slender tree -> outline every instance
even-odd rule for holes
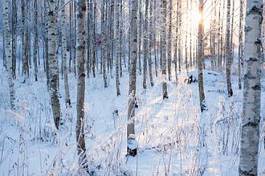
[[[17,44],[17,40],[16,42],[17,38],[17,2],[16,0],[12,0],[12,73],[14,80],[16,77],[16,56],[17,48],[16,50]]]
[[[86,77],[84,64],[85,66],[85,43],[86,35],[85,24],[86,4],[86,0],[78,0],[77,3],[77,30],[76,28],[77,34],[77,40],[76,45],[77,43],[76,51],[77,65],[78,66],[77,71],[77,99],[76,108],[77,114],[76,133],[77,149],[79,157],[79,165],[83,168],[87,168],[86,154],[85,137],[84,131],[85,115],[84,103],[85,95],[85,77]]]
[[[38,58],[38,7],[37,0],[34,0],[33,4],[34,8],[34,34],[33,55],[34,71],[34,75],[35,81],[38,81],[38,66],[37,62]]]
[[[108,30],[107,25],[107,7],[106,0],[103,0],[101,7],[101,33],[102,37],[101,52],[101,65],[103,72],[103,76],[104,86],[106,89],[108,85],[107,82],[107,73],[106,68],[107,56],[107,34]]]
[[[22,22],[22,34],[23,38],[22,42],[23,48],[23,57],[22,61],[23,61],[22,67],[22,71],[24,78],[24,83],[29,77],[29,32],[28,27],[29,29],[28,22],[28,14],[27,10],[24,9],[29,7],[28,6],[29,2],[24,0],[21,0],[21,4]]]
[[[162,0],[161,6],[162,14],[162,34],[161,39],[162,39],[161,43],[162,57],[162,74],[163,78],[162,89],[162,93],[163,99],[169,98],[168,97],[166,77],[166,55],[167,57],[166,50],[166,43],[167,45],[166,38],[166,32],[167,24],[166,20],[167,14],[167,0]]]
[[[138,9],[139,13],[138,28],[139,26],[138,33],[138,60],[139,74],[142,74],[142,65],[141,56],[142,52],[141,54],[142,44],[142,32],[143,24],[142,26],[143,21],[143,17],[142,6],[143,3],[142,2],[144,1],[140,0],[139,3],[139,7]]]
[[[231,18],[231,0],[227,0],[227,9],[226,26],[226,77],[227,87],[228,97],[234,96],[233,95],[233,93],[231,81],[231,72],[232,60],[233,60],[232,56],[232,52],[231,39],[230,40],[231,34],[231,30],[230,26]]]
[[[70,93],[69,92],[68,74],[68,67],[67,60],[68,62],[67,55],[67,33],[66,18],[65,7],[63,7],[61,13],[61,18],[62,36],[62,53],[63,71],[64,84],[65,98],[65,103],[67,107],[71,105]],[[63,0],[61,0],[61,3],[63,4],[66,2]]]
[[[204,51],[203,37],[204,35],[204,20],[203,16],[204,4],[203,0],[200,0],[199,3],[199,12],[201,15],[200,22],[199,20],[198,33],[198,56],[197,60],[198,68],[198,79],[199,91],[200,107],[202,113],[205,109],[206,110],[205,100],[204,87],[203,73],[203,69]]]
[[[143,70],[143,88],[146,89],[147,87],[147,61],[149,56],[148,43],[149,42],[148,33],[149,32],[148,29],[149,25],[148,27],[148,12],[149,4],[149,0],[146,0],[145,3],[145,13],[144,30],[144,53]]]
[[[238,54],[238,88],[241,89],[242,87],[241,68],[241,66],[243,58],[243,9],[244,1],[242,0],[240,0],[240,5],[239,9],[240,7],[239,22],[239,37]]]
[[[136,100],[135,102],[136,96],[136,74],[137,54],[137,50],[138,46],[137,39],[137,23],[138,15],[137,17],[138,5],[138,0],[131,0],[131,5],[130,12],[131,10],[130,23],[130,45],[131,43],[130,55],[131,59],[130,60],[130,65],[129,86],[129,92],[128,109],[128,113],[127,134],[127,154],[133,156],[137,155],[137,149],[134,144],[135,144],[135,131],[134,120],[135,112]]]
[[[179,58],[180,56],[179,52],[180,53],[179,47],[180,41],[179,43],[180,39],[179,40],[180,36],[180,21],[181,15],[180,17],[181,13],[180,11],[181,5],[181,1],[177,1],[177,5],[176,14],[177,15],[176,20],[176,36],[175,40],[174,53],[174,60],[175,68],[174,66],[175,70],[175,79],[177,84],[178,80],[178,69],[177,64],[179,60],[180,62]]]
[[[58,61],[56,55],[56,42],[57,37],[56,26],[57,20],[56,16],[57,6],[58,1],[54,0],[49,0],[48,13],[48,55],[49,59],[48,63],[49,67],[49,76],[50,80],[49,81],[49,85],[50,89],[49,89],[51,101],[52,109],[53,116],[56,128],[59,129],[61,114],[60,104],[58,92],[59,73],[58,68]]]
[[[11,38],[12,38],[11,34],[11,30],[9,26],[9,0],[4,0],[3,3],[2,8],[3,6],[2,14],[3,12],[3,17],[4,35],[4,46],[6,63],[6,67],[8,74],[8,79],[10,102],[10,106],[13,111],[15,108],[15,92],[13,79],[12,70],[12,42]]]
[[[120,79],[119,81],[120,73],[120,61],[121,55],[120,34],[120,17],[119,19],[120,13],[120,1],[116,1],[115,8],[116,8],[115,10],[116,26],[115,34],[116,42],[115,44],[116,48],[116,53],[115,66],[115,70],[116,86],[116,93],[118,97],[120,94]]]
[[[243,105],[243,112],[241,126],[241,140],[240,151],[239,174],[241,176],[258,176],[258,165],[259,143],[259,134],[260,136],[259,128],[260,124],[261,92],[261,82],[260,84],[261,68],[262,55],[261,51],[262,47],[261,36],[261,32],[263,5],[263,0],[247,0],[247,8],[245,30],[245,51],[244,55],[245,57],[244,62],[246,66],[246,69],[244,73],[244,82]]]
[[[153,11],[152,1],[154,0],[149,0],[149,10],[150,8],[149,13],[149,42],[148,51],[149,55],[148,60],[148,67],[149,75],[150,85],[153,86],[154,86],[153,78],[152,57],[152,53],[153,37],[153,25],[152,21]]]
[[[167,53],[168,55],[167,54],[168,59],[167,57],[168,63],[168,79],[171,80],[171,69],[172,53],[172,13],[173,9],[172,0],[169,0],[169,12],[168,16],[169,20],[168,33],[168,41],[167,45],[168,43],[167,49],[168,49]]]

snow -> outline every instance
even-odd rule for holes
[[[142,77],[138,74],[137,91],[137,100],[139,108],[136,109],[135,123],[136,131],[136,141],[133,141],[133,147],[138,147],[138,155],[134,157],[126,157],[126,136],[128,89],[128,76],[121,77],[121,96],[117,97],[115,93],[115,79],[108,78],[109,87],[104,89],[102,75],[98,74],[96,78],[86,79],[86,90],[85,105],[86,121],[85,130],[87,154],[90,171],[94,171],[98,175],[136,175],[140,176],[163,175],[181,176],[186,175],[195,175],[199,172],[203,172],[207,176],[237,176],[239,153],[240,118],[242,106],[242,91],[238,90],[236,76],[233,76],[234,90],[234,95],[231,99],[226,96],[226,86],[224,74],[217,72],[206,70],[204,74],[207,111],[200,113],[199,108],[197,83],[185,84],[186,73],[179,74],[179,82],[168,82],[169,99],[163,100],[161,76],[155,79],[155,86],[142,90]],[[56,132],[53,122],[46,82],[45,75],[41,73],[38,83],[31,80],[24,84],[16,80],[17,111],[13,112],[9,110],[8,87],[5,74],[1,67],[0,76],[0,98],[0,175],[30,175],[39,176],[51,174],[58,175],[83,175],[78,168],[78,158],[76,150],[75,133],[76,109],[76,80],[71,73],[69,79],[72,104],[71,108],[66,109],[64,103],[64,96],[63,81],[60,81],[60,90],[63,124],[61,131]],[[265,159],[260,159],[260,173],[264,173]],[[196,71],[192,70],[189,74],[197,75]],[[264,114],[264,102],[262,102],[262,114]],[[260,152],[264,155],[263,143]],[[261,137],[265,136],[262,131]]]

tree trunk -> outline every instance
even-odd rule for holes
[[[227,9],[226,26],[226,77],[227,87],[228,97],[234,96],[233,95],[233,93],[231,81],[231,73],[232,57],[232,49],[230,37],[231,37],[231,30],[230,26],[231,18],[230,12],[231,14],[231,0],[227,0]]]
[[[93,51],[92,62],[92,68],[93,76],[95,79],[96,75],[96,59],[97,61],[96,53],[97,49],[96,44],[96,32],[97,16],[96,18],[97,11],[96,0],[93,0],[93,36],[92,38],[93,42],[92,40],[93,45],[93,49],[92,53]]]
[[[142,0],[140,0],[139,3],[139,9],[138,7],[139,14],[139,18],[138,23],[139,21],[138,41],[138,59],[139,73],[141,76],[142,72],[142,68],[141,57],[142,51],[141,53],[142,47],[142,25],[143,21],[142,23],[143,19],[142,6]]]
[[[153,32],[154,46],[153,44],[154,48],[154,54],[155,56],[154,55],[155,72],[156,78],[158,75],[158,59],[157,52],[158,54],[157,47],[158,49],[157,44],[157,30],[156,19],[157,15],[156,15],[157,13],[156,0],[152,1],[155,3],[152,4],[154,9],[153,17],[152,15],[151,19],[153,23]]]
[[[24,78],[24,83],[29,77],[29,44],[29,37],[28,22],[28,15],[27,10],[24,9],[27,8],[28,8],[28,3],[30,2],[23,0],[21,0],[21,5],[22,21],[23,31],[22,33],[23,39],[22,43],[23,47],[23,59],[22,71]]]
[[[149,42],[148,35],[148,12],[149,4],[149,0],[146,0],[145,3],[145,13],[144,30],[144,54],[143,71],[143,88],[146,89],[147,87],[147,61],[149,56],[148,45],[148,40]]]
[[[153,25],[152,21],[153,11],[152,0],[149,0],[149,10],[150,8],[149,13],[150,11],[149,20],[149,42],[148,51],[149,55],[148,60],[148,66],[149,76],[150,84],[153,88],[154,85],[153,78],[152,70],[153,72],[152,65],[152,52],[153,36]]]
[[[162,0],[161,8],[162,12],[162,35],[161,39],[162,39],[161,43],[162,51],[162,77],[163,81],[162,86],[162,93],[163,99],[169,98],[168,97],[167,87],[166,76],[166,55],[167,57],[166,48],[166,43],[167,45],[166,38],[167,20],[166,21],[167,13],[167,0]]]
[[[198,68],[198,79],[199,91],[200,107],[202,113],[205,109],[206,110],[205,100],[204,87],[203,72],[203,68],[204,50],[203,38],[204,32],[204,23],[203,14],[204,4],[203,0],[200,0],[199,9],[199,13],[201,14],[201,18],[199,22],[198,31],[198,56],[197,60]]]
[[[85,77],[86,77],[84,65],[85,65],[85,39],[86,41],[85,22],[86,5],[85,1],[87,0],[78,0],[77,3],[77,40],[76,44],[77,44],[76,50],[77,66],[78,64],[77,73],[78,77],[77,78],[77,101],[76,108],[77,114],[76,133],[77,149],[79,157],[79,163],[80,167],[87,169],[87,164],[86,155],[85,136],[84,132],[85,114],[84,102],[85,98]]]
[[[176,23],[176,36],[175,40],[174,53],[174,60],[175,76],[176,84],[178,81],[178,69],[177,64],[179,60],[179,51],[180,53],[179,47],[180,41],[179,43],[180,38],[179,40],[180,32],[180,17],[181,13],[180,10],[181,6],[180,1],[177,1],[177,10],[176,14],[177,12]]]
[[[169,19],[168,34],[168,59],[167,57],[168,63],[168,79],[171,80],[171,69],[172,53],[172,12],[173,8],[172,4],[172,0],[169,0]]]
[[[64,85],[65,97],[65,101],[66,107],[69,107],[71,104],[69,89],[68,76],[68,69],[67,65],[68,61],[67,56],[67,34],[66,17],[65,8],[62,8],[61,14],[62,16],[61,15],[62,35],[62,55],[63,69]],[[66,3],[65,2],[65,0],[61,0],[62,4]]]
[[[35,81],[38,81],[38,63],[37,65],[38,59],[38,11],[37,0],[34,0],[34,6],[33,4],[34,8],[34,34],[33,55],[34,71],[34,75]]]
[[[120,0],[120,43],[119,43],[121,51],[120,49],[121,56],[120,54],[120,77],[122,77],[122,69],[123,71],[122,66],[122,58],[125,62],[125,57],[124,53],[125,53],[123,49],[121,49],[123,45],[123,40],[124,42],[123,37],[123,0]],[[124,62],[125,67],[126,67],[126,63]]]
[[[259,142],[259,134],[260,136],[259,128],[260,124],[261,92],[261,82],[260,84],[261,68],[262,54],[261,50],[262,46],[261,39],[261,30],[263,6],[263,0],[247,0],[247,8],[245,29],[245,61],[246,69],[244,75],[243,112],[241,126],[241,141],[239,169],[239,176],[257,176],[258,174],[257,170],[258,166]]]
[[[107,16],[106,18],[107,13],[106,0],[103,0],[101,8],[101,21],[102,19],[101,26],[102,41],[101,46],[101,60],[102,64],[103,74],[104,87],[107,88],[107,76],[106,69],[107,53],[107,30]]]
[[[92,45],[91,40],[92,42],[91,38],[92,39],[91,33],[92,29],[91,27],[92,21],[92,16],[91,9],[93,8],[92,6],[92,2],[91,4],[90,0],[87,0],[87,10],[88,8],[87,12],[86,17],[87,15],[87,19],[86,23],[87,27],[86,33],[87,33],[86,41],[87,39],[86,45],[87,47],[86,52],[87,50],[86,59],[86,66],[87,78],[91,77],[90,76],[91,66],[91,49]]]
[[[136,74],[137,54],[137,46],[138,48],[137,39],[137,21],[138,15],[137,17],[138,5],[138,0],[131,0],[131,7],[130,12],[131,10],[130,23],[130,34],[129,32],[130,38],[130,45],[131,43],[130,55],[131,59],[130,60],[130,65],[129,86],[129,92],[128,109],[128,113],[127,134],[127,154],[133,156],[137,155],[137,148],[134,144],[136,139],[135,138],[134,119],[135,113],[136,85]]]
[[[115,69],[116,86],[116,93],[118,97],[120,94],[120,87],[119,89],[120,83],[119,77],[120,75],[119,71],[121,54],[120,36],[120,16],[119,12],[120,6],[120,1],[116,1],[115,8],[116,27],[115,34],[116,41],[115,46],[116,46],[115,49],[116,50]]]
[[[243,10],[244,1],[242,0],[240,0],[240,6],[239,23],[239,38],[238,55],[238,88],[241,89],[242,87],[241,69],[242,62],[243,58],[243,14],[244,16],[243,12],[244,8]]]
[[[58,91],[59,72],[58,71],[58,61],[56,55],[56,44],[57,38],[56,26],[57,21],[56,16],[57,7],[56,9],[57,1],[53,0],[49,0],[48,13],[48,53],[49,59],[48,63],[49,67],[49,74],[50,82],[49,80],[50,87],[50,91],[49,89],[50,94],[52,109],[53,116],[56,128],[59,129],[61,113],[60,106]]]
[[[12,75],[14,80],[16,77],[16,52],[17,50],[16,51],[17,40],[16,42],[17,38],[17,28],[16,30],[17,26],[17,3],[16,5],[17,1],[16,0],[12,0]]]
[[[181,67],[182,57],[182,53],[181,51],[182,47],[181,40],[181,36],[182,20],[182,1],[179,1],[178,6],[179,4],[178,13],[179,13],[178,20],[178,29],[179,27],[178,32],[178,53],[177,51],[178,55],[178,69],[180,73],[181,71]]]
[[[3,17],[4,35],[4,45],[6,64],[7,71],[8,75],[8,79],[10,102],[10,107],[13,111],[15,108],[15,92],[13,79],[12,70],[12,42],[11,37],[12,39],[11,32],[9,25],[9,0],[4,0],[3,3],[2,8],[3,6],[2,14],[3,12]]]

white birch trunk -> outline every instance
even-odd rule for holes
[[[135,132],[134,119],[135,111],[136,83],[136,74],[137,54],[137,50],[138,46],[137,39],[137,22],[138,0],[130,0],[131,4],[131,10],[130,8],[131,13],[130,20],[130,34],[129,32],[130,38],[130,42],[131,46],[130,53],[130,65],[129,86],[129,92],[128,109],[128,113],[127,134],[127,154],[133,156],[137,155],[137,148],[132,148],[131,144],[135,142]]]
[[[57,35],[56,26],[57,21],[56,16],[56,10],[57,1],[55,0],[49,0],[48,13],[48,54],[49,60],[48,58],[49,72],[49,79],[50,91],[49,89],[50,94],[52,109],[53,116],[56,128],[59,129],[61,113],[60,106],[58,91],[59,72],[58,71],[58,61],[56,55],[56,43]]]
[[[168,50],[168,59],[167,57],[168,63],[168,78],[170,82],[171,78],[171,69],[172,53],[172,11],[173,9],[172,0],[169,0],[169,19],[168,34],[168,48],[167,46]]]
[[[147,87],[147,61],[149,56],[148,45],[148,40],[149,42],[148,35],[148,14],[149,0],[145,0],[145,13],[144,30],[144,53],[143,70],[143,88],[146,89]]]
[[[162,93],[163,99],[169,98],[168,97],[167,87],[166,70],[166,59],[167,55],[166,50],[166,44],[167,46],[166,38],[167,20],[166,21],[167,15],[167,0],[162,0],[161,8],[162,12],[162,34],[161,39],[162,39],[161,43],[162,51],[162,77],[163,81],[162,86]]]
[[[152,62],[152,52],[153,36],[153,25],[152,21],[153,11],[152,0],[149,0],[149,10],[150,8],[149,13],[149,42],[148,51],[149,55],[148,60],[148,66],[149,76],[150,84],[153,88],[154,85],[153,78],[152,70],[153,72],[152,65],[153,65]]]
[[[244,1],[242,0],[240,0],[240,6],[239,23],[239,38],[238,55],[238,88],[241,89],[242,89],[242,81],[241,74],[242,70],[241,72],[241,67],[243,59],[243,12],[244,8],[243,10]]]
[[[259,133],[260,119],[261,97],[261,85],[260,81],[261,71],[261,65],[262,57],[261,50],[262,46],[261,39],[262,9],[263,4],[262,0],[247,0],[247,8],[245,30],[245,43],[244,64],[245,68],[244,73],[244,86],[243,111],[241,129],[241,141],[239,171],[239,176],[257,176],[258,174],[257,167],[258,169]]]
[[[24,83],[29,77],[29,51],[28,53],[29,47],[29,39],[28,22],[28,11],[27,13],[28,3],[30,3],[25,0],[21,0],[21,4],[22,22],[22,35],[23,39],[22,40],[23,50],[23,54],[22,63],[23,61],[22,67],[22,71],[24,78]]]
[[[2,5],[3,9],[2,14],[3,12],[3,16],[4,34],[4,46],[6,63],[6,67],[8,75],[8,79],[10,102],[10,106],[13,111],[15,108],[15,92],[13,79],[12,74],[12,48],[11,31],[9,25],[9,0],[4,0]]]
[[[203,72],[203,68],[204,50],[203,38],[204,32],[204,23],[203,14],[204,4],[203,0],[200,0],[199,9],[199,13],[201,14],[201,18],[199,22],[198,31],[198,56],[197,60],[198,68],[198,79],[199,91],[200,107],[202,113],[206,108],[205,101],[204,87]]]
[[[69,89],[68,77],[68,73],[67,60],[68,62],[67,55],[67,32],[65,8],[63,8],[61,12],[61,16],[62,34],[62,55],[63,69],[64,85],[65,97],[65,101],[66,107],[70,106],[71,104]],[[63,4],[66,2],[63,0],[61,0],[61,3]]]
[[[17,48],[16,50],[17,40],[16,42],[17,38],[17,2],[16,0],[12,0],[12,69],[13,79],[17,78],[16,77],[16,54]]]
[[[227,9],[226,26],[226,75],[227,89],[228,97],[234,96],[233,95],[233,93],[231,81],[231,73],[232,59],[232,52],[231,39],[231,30],[230,26],[231,22],[231,0],[227,0]]]
[[[121,55],[121,51],[120,38],[120,13],[119,15],[120,9],[120,1],[116,1],[115,8],[116,27],[115,34],[116,41],[115,45],[116,51],[115,68],[116,87],[116,93],[118,97],[120,94],[120,79],[119,81],[120,73],[120,64],[121,58],[120,60]]]
[[[85,69],[85,44],[86,36],[85,23],[86,5],[85,0],[78,0],[77,3],[77,30],[76,47],[77,69],[77,101],[76,108],[77,114],[76,133],[77,149],[79,157],[79,163],[80,167],[85,168],[87,168],[86,154],[85,137],[84,131],[85,115],[84,101],[85,99],[85,76],[86,78]]]
[[[33,51],[33,55],[34,71],[34,75],[35,81],[38,81],[38,66],[37,62],[38,58],[38,11],[37,0],[34,0],[34,6],[33,4],[34,8],[34,38]]]

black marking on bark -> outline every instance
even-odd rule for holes
[[[247,126],[255,128],[258,126],[258,123],[253,122],[249,122],[245,124],[244,123],[243,127],[247,127]]]
[[[255,42],[255,45],[262,45],[262,41],[258,38]]]
[[[261,86],[260,85],[256,85],[251,88],[254,90],[261,90]]]
[[[253,174],[253,169],[252,169],[248,171],[243,171],[240,167],[239,170],[239,175],[242,176],[255,176],[257,175]]]
[[[252,27],[248,26],[245,27],[245,32],[248,32],[252,30]]]
[[[87,75],[85,73],[81,73],[79,76],[81,79],[81,77],[85,77]]]
[[[251,58],[253,57],[249,58],[249,61],[256,62],[259,60],[256,58]]]
[[[251,14],[258,14],[258,15],[262,16],[262,6],[260,7],[254,6],[249,10],[248,15]]]

